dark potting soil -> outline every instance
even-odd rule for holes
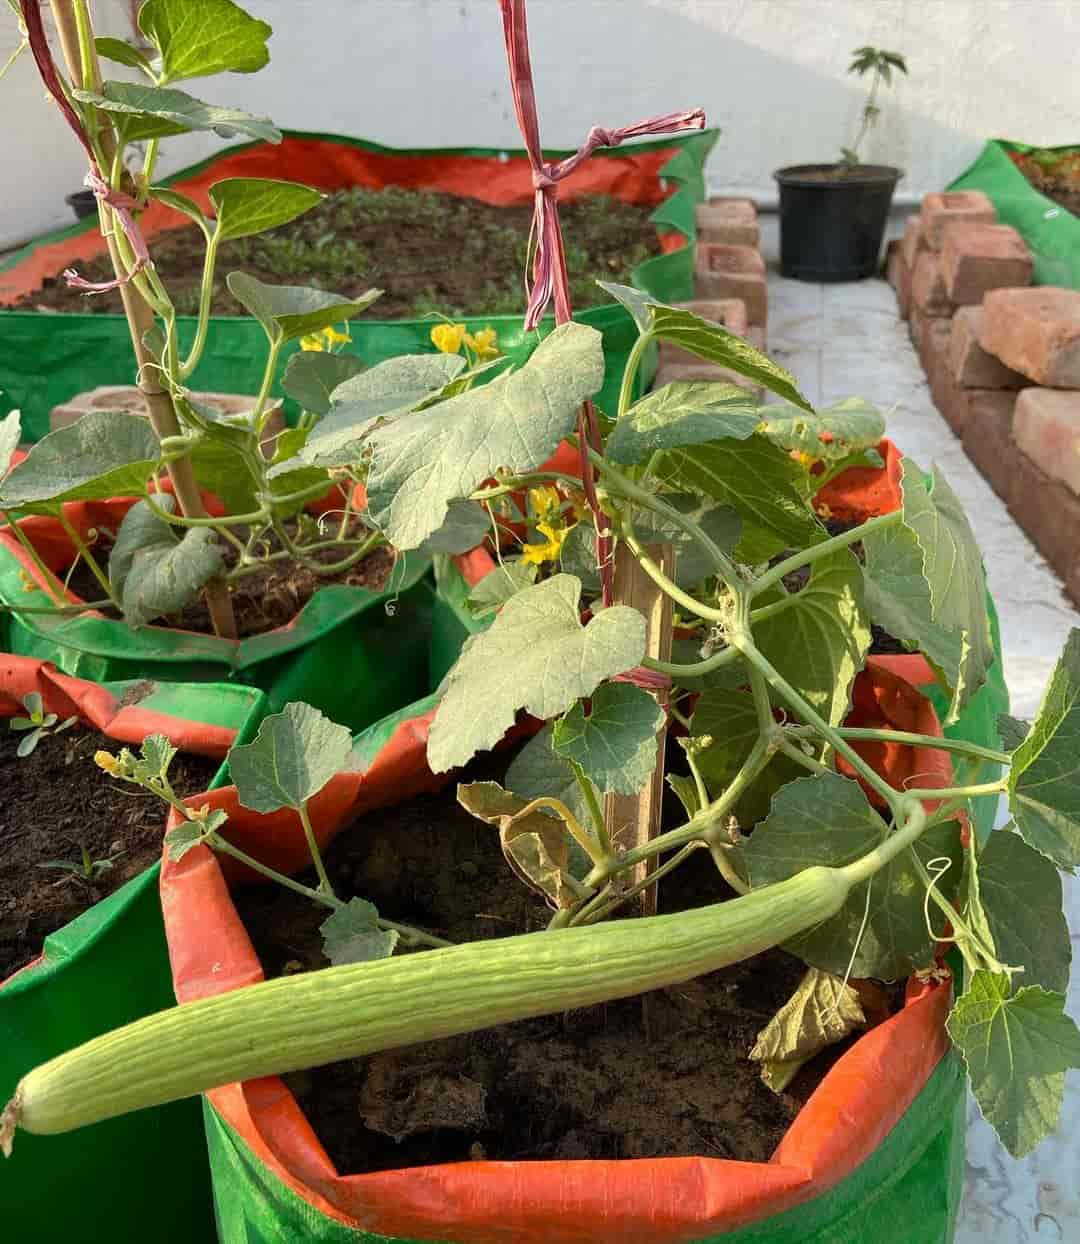
[[[321,586],[344,585],[381,591],[389,581],[395,558],[387,546],[380,546],[352,567],[333,575],[322,575],[291,559],[267,563],[231,583],[230,590],[239,638],[261,634],[290,623]],[[212,635],[214,631],[205,599],[201,595],[178,614],[158,619],[156,624]],[[69,588],[85,600],[96,600],[102,597],[101,587],[85,563],[80,561],[69,581]],[[346,547],[338,546],[314,552],[310,558],[327,566],[343,559],[350,550]],[[93,551],[100,562],[106,566],[112,542],[110,534],[101,530]],[[230,569],[236,565],[239,555],[232,544],[222,541],[221,548],[226,565]],[[348,535],[351,539],[361,538],[368,532],[359,519],[352,519]],[[267,537],[267,552],[274,553],[282,548],[275,534]],[[100,610],[106,617],[119,618],[119,614],[110,607]],[[291,520],[285,524],[291,535],[296,536],[297,521]],[[335,534],[339,520],[331,518],[328,531]],[[235,533],[242,539],[246,539],[246,529],[238,528]]]
[[[1080,218],[1080,152],[1061,156],[1045,166],[1031,155],[1013,152],[1010,156],[1032,186],[1042,194]]]
[[[369,314],[380,319],[429,315],[519,314],[524,308],[523,282],[533,207],[500,207],[452,195],[390,188],[380,191],[359,188],[334,194],[297,221],[259,237],[226,242],[219,248],[214,315],[248,315],[228,292],[224,276],[238,268],[269,283],[309,285],[356,297],[373,286],[386,291]],[[660,251],[656,228],[647,220],[653,208],[631,205],[606,196],[594,196],[560,205],[573,305],[581,310],[610,300],[594,282],[598,279],[629,283],[632,268]],[[181,314],[197,314],[204,250],[202,235],[195,226],[163,233],[149,244],[155,264]],[[17,305],[72,312],[121,312],[122,306],[117,292],[87,297],[69,289],[62,277],[55,277]],[[112,279],[108,256],[77,265],[80,274],[94,281]]]
[[[291,1074],[285,1078],[340,1174],[470,1160],[621,1158],[691,1155],[765,1161],[844,1045],[825,1052],[803,1069],[787,1092],[774,1096],[747,1057],[759,1031],[794,990],[805,969],[798,959],[777,949],[697,980],[647,995],[649,1036],[644,1035],[641,997],[517,1023]],[[514,878],[502,855],[497,833],[457,806],[453,783],[447,791],[369,814],[339,837],[327,853],[326,866],[339,898],[361,895],[377,904],[382,915],[463,942],[544,929],[552,913]],[[327,913],[283,888],[257,886],[238,892],[234,899],[268,977],[326,967],[318,928]],[[698,852],[660,884],[660,911],[683,910],[731,897],[706,852]],[[475,763],[464,780],[501,779],[506,757]]]
[[[25,734],[10,730],[6,720],[0,722],[0,933],[0,982],[40,954],[42,940],[158,860],[167,810],[162,802],[144,791],[106,776],[92,761],[99,748],[116,753],[122,744],[78,723],[63,732],[43,737],[30,755],[20,759],[15,752]],[[205,757],[181,754],[175,758],[169,775],[175,790],[182,796],[206,791],[220,763]],[[45,865],[51,861],[81,862],[84,847],[92,862],[112,859],[112,865],[91,882]]]

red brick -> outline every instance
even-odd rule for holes
[[[744,198],[720,198],[711,198],[706,204],[698,205],[695,212],[698,238],[699,243],[716,243],[758,247],[760,238],[757,210],[752,200]]]
[[[745,303],[740,299],[722,299],[718,300],[696,300],[677,305],[704,319],[722,326],[743,339],[747,338],[749,327]],[[683,365],[696,365],[702,361],[689,351],[671,343],[661,342],[659,348],[659,365],[663,367],[668,364]]]
[[[1028,387],[1019,394],[1013,418],[1013,436],[1018,445],[1048,476],[1065,484],[1074,493],[1080,496],[1080,391],[1074,391]],[[1080,545],[1080,528],[1075,535]]]
[[[897,296],[898,311],[901,319],[907,320],[910,312],[911,292],[911,275],[910,270],[904,260],[901,247],[896,247],[888,254],[886,268],[887,279]]]
[[[999,496],[1009,505],[1017,482],[1020,459],[1024,457],[1013,440],[1011,428],[1016,395],[1006,390],[970,390],[967,394],[967,414],[962,433],[963,446],[967,455],[975,464]]]
[[[1022,287],[1030,284],[1032,275],[1032,260],[1029,250],[1018,232],[1010,226],[950,222],[944,227],[941,254],[941,267],[947,296],[956,305],[980,305],[986,293],[993,289]]]
[[[900,246],[904,261],[909,271],[913,270],[919,252],[927,248],[920,217],[917,213],[907,218]]]
[[[941,271],[940,256],[932,251],[924,251],[919,256],[912,274],[911,305],[917,308],[924,316],[932,318],[949,318],[955,309],[947,296]]]
[[[731,384],[747,390],[749,395],[759,400],[764,397],[764,389],[754,384],[751,380],[704,360],[698,359],[690,363],[664,363],[658,369],[652,388],[657,389],[676,381],[702,381]]]
[[[953,380],[948,362],[950,333],[950,322],[943,319],[929,319],[921,336],[919,353],[934,404],[953,430],[959,436],[967,416],[965,393]]]
[[[740,298],[745,302],[750,323],[764,325],[767,320],[767,295],[764,260],[757,251],[749,247],[700,242],[697,246],[695,277],[695,293],[699,298],[710,299]]]
[[[939,251],[942,247],[944,226],[954,221],[964,221],[971,223],[994,224],[997,218],[994,206],[986,195],[978,191],[957,191],[928,194],[924,197],[921,208],[921,224],[923,236],[929,249]]]
[[[981,327],[983,312],[981,307],[968,306],[959,308],[951,322],[951,335],[949,349],[949,369],[952,377],[960,387],[971,389],[1020,389],[1029,383],[1025,377],[1007,367],[994,356],[986,352],[980,344]]]
[[[90,411],[103,410],[146,415],[145,399],[136,386],[101,386],[77,395],[57,406],[50,412],[50,431],[72,424]],[[191,393],[193,399],[222,413],[230,415],[245,413],[253,409],[257,400],[254,396],[201,392]],[[284,430],[285,425],[280,398],[271,402],[272,412],[263,437],[264,443]]]
[[[1008,366],[1041,385],[1054,388],[1080,388],[1080,291],[1047,287],[991,291],[984,299],[981,346]]]
[[[1008,501],[1010,512],[1055,571],[1062,577],[1067,591],[1075,604],[1080,605],[1080,498],[1063,484],[1049,477],[1025,454],[1016,448],[1011,489]]]

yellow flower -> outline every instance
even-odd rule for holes
[[[536,544],[525,544],[522,549],[524,563],[539,565],[545,562],[553,562],[558,560],[561,554],[561,550],[570,529],[566,527],[557,527],[545,522],[539,522],[537,526],[538,531],[546,537],[545,543]]]
[[[804,451],[794,449],[789,452],[789,456],[798,463],[808,469],[813,466],[817,459],[812,455]]]
[[[549,522],[558,517],[561,505],[561,496],[555,487],[548,485],[529,489],[528,496],[530,507],[539,520]]]
[[[467,347],[474,351],[479,361],[485,361],[499,357],[500,353],[497,343],[497,334],[495,329],[489,326],[473,334],[464,334],[464,341]]]
[[[459,352],[462,344],[466,337],[466,328],[464,324],[442,323],[432,328],[430,336],[433,343],[439,351],[448,354],[455,354]]]
[[[348,332],[339,332],[331,326],[316,333],[303,336],[300,342],[302,350],[312,352],[330,352],[336,344],[347,344],[353,340]]]
[[[122,766],[119,758],[111,754],[104,750],[98,750],[93,757],[95,764],[101,769],[111,776],[117,777],[121,776]]]

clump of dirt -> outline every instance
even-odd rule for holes
[[[0,933],[0,981],[40,954],[42,940],[158,860],[168,811],[164,804],[147,792],[111,779],[93,763],[93,754],[101,748],[116,753],[121,745],[103,734],[79,725],[41,739],[29,757],[18,757],[15,750],[25,736],[0,719]],[[183,754],[176,757],[169,773],[175,790],[182,796],[206,791],[220,763],[204,757]],[[46,866],[55,863],[81,864],[84,848],[92,864],[111,861],[90,880],[65,869]]]
[[[382,190],[357,188],[334,194],[297,221],[257,237],[224,242],[219,251],[213,314],[231,316],[249,314],[228,292],[223,277],[238,268],[266,282],[312,286],[354,297],[374,286],[386,291],[369,314],[382,319],[428,315],[519,314],[524,307],[524,280],[533,210],[531,206],[502,207],[448,194],[389,188]],[[648,219],[653,208],[627,204],[604,195],[566,201],[560,207],[573,306],[582,309],[610,300],[595,283],[597,279],[629,283],[632,268],[661,251],[656,228]],[[170,231],[150,241],[154,263],[181,314],[197,314],[205,245],[200,231],[194,226]],[[62,277],[52,278],[17,306],[72,312],[121,312],[122,304],[116,292],[88,297],[68,288]],[[111,279],[112,270],[107,256],[79,265],[80,274],[95,282]]]
[[[646,995],[648,1033],[640,997],[332,1064],[285,1077],[340,1173],[356,1173],[482,1158],[505,1160],[650,1157],[693,1154],[764,1162],[843,1046],[826,1052],[801,1072],[787,1092],[774,1096],[747,1057],[761,1028],[794,990],[805,969],[798,959],[776,949],[692,982]],[[452,788],[367,815],[338,838],[327,854],[327,869],[339,898],[359,895],[375,903],[383,915],[461,942],[542,929],[552,913],[514,878],[501,853],[497,833],[459,808]],[[236,904],[268,976],[324,968],[319,928],[326,911],[281,888],[251,887],[236,894]],[[682,910],[731,897],[706,852],[698,852],[660,885],[660,911]],[[506,758],[477,762],[463,781],[501,777]]]

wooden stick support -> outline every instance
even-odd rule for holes
[[[669,661],[672,647],[672,602],[642,569],[634,556],[624,544],[619,543],[615,552],[614,593],[616,603],[635,607],[646,619],[646,655],[654,659]],[[659,833],[664,786],[664,745],[667,727],[665,722],[658,737],[658,758],[651,782],[638,794],[633,796],[611,794],[605,795],[604,814],[615,846],[627,850],[643,845]],[[648,554],[670,579],[675,577],[675,552],[671,544],[647,545]],[[654,884],[643,891],[640,897],[643,914],[655,914],[658,890]],[[630,885],[642,881],[656,864],[641,863],[626,876]]]

